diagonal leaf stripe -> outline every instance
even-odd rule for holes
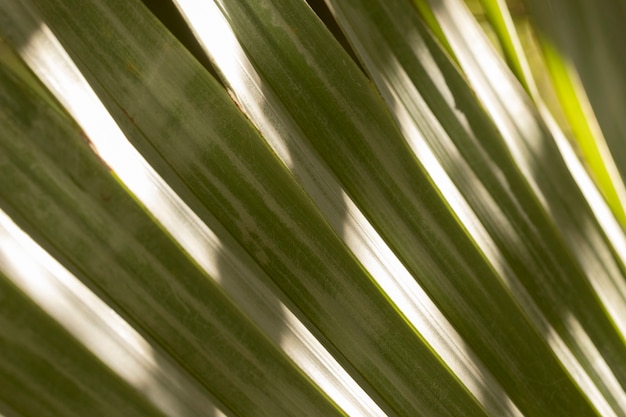
[[[265,72],[264,67],[259,61],[264,58],[261,56],[272,56],[274,60],[278,55],[277,51],[268,52],[268,50],[260,50],[259,46],[259,42],[256,42],[255,47],[246,47],[246,41],[253,42],[253,41],[249,39],[258,39],[263,37],[259,34],[251,34],[253,25],[258,22],[260,23],[272,20],[274,26],[276,26],[276,19],[271,19],[264,17],[258,17],[255,22],[252,17],[251,19],[246,21],[242,19],[241,27],[241,31],[234,30],[240,36],[240,40],[243,39],[242,42],[246,51],[250,51],[251,61],[258,64],[258,71],[262,74],[260,78],[267,82],[263,87],[268,89],[272,88],[271,82],[274,81],[276,86],[274,89],[274,93],[279,96],[285,101],[290,101],[291,104],[287,106],[290,109],[298,109],[304,107],[301,105],[297,105],[291,101],[295,97],[299,97],[299,95],[293,93],[287,97],[287,94],[281,95],[281,92],[285,90],[285,85],[284,80],[288,77],[285,73],[285,68],[289,68],[289,65],[284,65],[279,69],[272,67],[275,71],[274,72],[281,74],[274,77],[272,72],[269,76],[267,72]],[[236,27],[238,14],[232,10],[236,10],[236,6],[231,6],[225,5],[223,6],[226,10],[224,14],[230,20],[233,27]],[[374,51],[389,51],[388,45],[379,45],[372,47],[372,42],[363,42]],[[223,67],[222,70],[226,79],[230,77],[233,87],[237,92],[236,85],[236,76],[231,76],[227,71],[227,67]],[[406,30],[407,26],[406,24],[397,25],[389,22],[386,22],[380,25],[382,27],[389,28],[393,28],[400,27],[404,30]],[[316,62],[323,62],[327,61],[335,63],[338,62],[342,62],[337,58],[335,59],[328,59],[324,60],[320,59],[309,59],[307,63]],[[515,215],[520,216],[523,221],[524,217],[528,214],[521,213],[516,206],[519,206],[519,202],[513,202],[511,205],[518,214]],[[312,104],[316,100],[309,98],[302,101],[307,103],[306,111],[311,113]],[[348,84],[345,79],[341,81],[336,81],[332,82],[326,81],[325,85],[344,85]],[[361,22],[363,21],[362,17],[358,17],[354,14],[352,14],[349,19],[345,19],[351,22]],[[535,206],[534,209],[530,210],[530,214],[534,212],[540,215],[534,215],[540,219],[542,218],[541,212],[541,208],[539,206]],[[317,134],[314,140],[320,141],[320,137],[321,138],[334,134],[327,131],[326,132]],[[484,129],[489,132],[490,131],[495,133],[494,129],[489,127],[489,123],[487,120],[483,120]],[[593,300],[593,294],[589,290],[588,284],[584,281],[582,281],[582,287],[586,292],[591,294]],[[366,7],[361,5],[352,7],[353,10],[370,10]],[[610,336],[615,334],[612,327],[609,322],[608,327],[609,330],[606,334]],[[313,130],[312,125],[307,125],[306,128],[300,129],[305,132],[309,132]],[[565,259],[571,259],[571,255],[567,251],[563,251],[562,253]],[[371,26],[365,25],[363,32],[371,33]],[[345,160],[344,163],[341,167],[336,169],[337,175],[340,176],[339,172],[341,168],[341,170],[345,171]],[[523,179],[520,183],[521,178],[518,177],[517,182],[518,186],[524,188]],[[618,337],[617,340],[614,344],[618,348],[622,348],[621,342]],[[550,261],[553,268],[560,268],[560,264]],[[376,12],[372,10],[372,15],[380,17],[382,15],[380,11]],[[526,406],[531,407],[537,406],[537,403],[526,402]],[[379,175],[383,172],[385,172],[384,169],[377,169],[373,171]],[[507,151],[499,144],[502,153],[506,158]],[[407,16],[407,9],[402,12],[396,14],[402,16]],[[530,259],[536,258],[537,254],[536,252],[531,252]],[[390,137],[386,137],[385,145],[389,147]],[[525,396],[519,395],[518,398],[522,401],[526,401]],[[601,309],[597,317],[604,317],[603,311]],[[547,404],[543,404],[535,410],[537,410],[545,408]],[[294,118],[305,123],[304,117],[297,119],[297,114]],[[342,95],[346,97],[351,97],[351,94],[346,92]],[[558,235],[557,237],[555,237],[557,244],[563,246],[559,241]],[[362,109],[363,105],[362,100],[359,104],[358,109]],[[342,2],[341,5],[347,8],[351,8],[345,4],[347,2]],[[287,60],[292,57],[286,57],[285,61],[292,65],[292,62]],[[371,194],[372,190],[371,184],[373,181],[368,184],[370,186],[368,190]],[[519,266],[521,264],[518,259],[519,258],[513,258],[513,261],[518,262]],[[384,154],[383,150],[376,153],[379,156]],[[492,181],[491,185],[493,186],[494,182],[497,186],[497,179],[493,180]],[[321,150],[319,154],[323,154],[325,158],[328,155],[322,151]],[[565,277],[564,273],[559,272],[558,276]],[[337,139],[335,143],[340,144],[340,141],[345,139]],[[328,120],[331,117],[327,117],[324,123],[329,124]],[[327,47],[324,52],[327,56],[329,53]],[[291,24],[287,30],[293,30],[293,26]],[[303,25],[298,23],[297,27],[301,28]],[[246,84],[244,82],[243,85],[242,89],[245,89]],[[389,149],[385,149],[388,155],[390,153]],[[299,54],[304,55],[304,53],[301,49]],[[292,34],[291,38],[294,39],[297,37]],[[479,158],[476,162],[477,166],[480,162]],[[412,249],[415,250],[416,245],[412,245]],[[291,110],[293,115],[297,110]],[[511,390],[513,393],[517,392],[519,390]],[[268,67],[271,65],[268,63],[264,62]],[[324,84],[324,82],[319,82],[316,84]],[[408,15],[410,15],[411,11],[409,8]],[[272,81],[266,81],[271,78],[273,78]],[[534,224],[529,230],[533,230]],[[493,362],[493,356],[491,356],[491,362]],[[546,399],[546,402],[550,402],[550,399]],[[302,38],[310,39],[310,37],[303,37]],[[384,199],[378,199],[378,203],[379,202]],[[294,41],[296,42],[299,41],[299,38]],[[209,53],[211,53],[211,49],[209,47]],[[338,111],[334,113],[342,114]],[[371,122],[367,125],[371,127]],[[540,241],[541,244],[544,245],[546,244]],[[249,11],[250,15],[254,12]],[[529,199],[533,200],[532,195]],[[258,54],[254,53],[259,50]],[[448,294],[445,296],[450,297],[450,295]],[[296,56],[295,52],[292,56]],[[390,59],[386,57],[382,59]],[[354,106],[350,109],[358,107]],[[549,228],[554,226],[546,226]],[[318,65],[319,68],[323,65]],[[431,87],[431,90],[436,90]],[[512,174],[515,174],[514,169]],[[516,257],[520,254],[515,254]],[[408,258],[406,255],[404,259]],[[333,130],[336,132],[338,129]],[[394,234],[397,236],[399,233]],[[280,83],[280,89],[278,86]],[[325,116],[329,116],[326,113]],[[328,164],[332,165],[332,162]],[[360,173],[362,173],[366,170],[364,170]],[[518,224],[520,221],[518,219]],[[572,406],[572,411],[574,408]],[[261,12],[258,13],[261,15]],[[512,179],[515,181],[515,178]],[[545,215],[542,217],[545,218]],[[580,275],[580,272],[577,273]],[[283,9],[279,9],[282,11]],[[292,16],[288,16],[291,18]],[[245,30],[243,29],[245,26]],[[217,63],[219,64],[219,60]],[[509,168],[509,172],[511,171]],[[581,401],[585,401],[584,399]],[[368,39],[370,41],[372,40]],[[527,228],[529,227],[525,226]]]
[[[0,72],[5,91],[2,96],[3,124],[7,128],[2,136],[2,176],[11,180],[3,181],[0,196],[3,209],[15,218],[52,253],[63,259],[74,272],[119,309],[121,313],[161,344],[235,413],[284,414],[298,415],[304,409],[323,415],[342,415],[339,411],[258,331],[206,276],[196,267],[117,183],[84,142],[80,129],[64,116],[52,111],[6,73]],[[264,404],[261,411],[256,411],[259,404]],[[30,102],[23,99],[30,96]]]
[[[366,288],[367,292],[360,289],[355,289],[349,298],[355,302],[346,308],[339,303],[335,302],[331,304],[328,300],[317,300],[320,298],[318,294],[314,294],[318,299],[311,297],[313,303],[318,302],[326,302],[320,306],[314,304],[310,307],[311,301],[309,301],[309,308],[311,320],[319,320],[317,316],[322,315],[328,317],[324,323],[338,322],[344,325],[330,328],[335,334],[335,340],[344,344],[344,352],[350,353],[353,357],[359,359],[359,366],[364,360],[367,363],[377,363],[376,368],[379,368],[381,363],[385,364],[386,360],[378,352],[374,351],[374,357],[379,356],[374,361],[367,357],[371,352],[364,353],[359,350],[351,352],[347,349],[346,342],[353,351],[355,346],[370,346],[372,350],[376,349],[380,351],[391,352],[397,352],[397,347],[408,346],[414,345],[413,351],[418,358],[424,356],[430,360],[423,360],[417,366],[423,370],[423,372],[432,375],[440,375],[436,379],[439,384],[447,385],[449,389],[457,397],[461,400],[464,396],[468,399],[452,406],[459,410],[457,413],[462,409],[466,410],[477,409],[476,405],[471,400],[453,376],[448,374],[439,362],[427,348],[419,342],[417,335],[408,327],[404,321],[380,294],[378,290],[369,283],[369,278],[363,274],[359,266],[355,263],[349,255],[342,261],[336,261],[337,257],[336,253],[345,253],[345,250],[333,234],[327,234],[326,238],[319,238],[318,241],[309,243],[316,245],[319,252],[324,259],[326,266],[320,265],[318,260],[314,265],[308,265],[299,258],[300,265],[296,265],[300,274],[307,271],[302,267],[311,268],[309,269],[314,272],[310,275],[319,275],[320,271],[328,273],[331,269],[343,268],[346,276],[350,276],[354,278],[362,277],[369,284]],[[306,218],[309,222],[319,218],[307,199],[299,196],[299,189],[295,184],[290,182],[289,177],[285,176],[276,175],[276,170],[271,177],[274,183],[278,182],[282,192],[280,196],[288,195],[293,201],[288,201],[281,206],[290,208],[292,204],[299,204],[296,210],[300,216],[303,212],[310,214]],[[415,368],[406,369],[406,364],[408,359],[407,352],[399,352],[394,355],[402,360],[402,365],[398,364],[398,358],[395,365],[391,365],[393,370],[390,376],[385,375],[386,378],[394,378],[394,383],[387,383],[385,388],[389,391],[391,387],[394,387],[394,394],[397,395],[398,389],[406,384],[413,385],[420,382],[415,377]],[[342,282],[337,280],[323,282],[321,287],[315,283],[305,282],[301,281],[284,282],[283,285],[290,285],[292,298],[299,297],[295,300],[300,301],[300,305],[307,305],[302,301],[302,297],[306,297],[308,292],[315,291],[321,291],[326,292],[330,289],[336,291],[337,286],[342,286],[350,285],[351,281]],[[259,140],[245,143],[245,148],[255,150],[252,154],[256,163],[264,163],[271,168],[273,163],[274,169],[284,170],[267,151]],[[354,340],[354,334],[345,334],[341,329],[349,328],[358,330],[360,326],[370,334],[356,334],[362,338],[368,339],[374,337],[377,344],[375,346],[371,341],[363,343],[359,340]],[[377,318],[367,314],[364,319],[368,319],[366,329],[361,321],[364,316],[355,312],[355,306],[359,306],[359,301],[367,305],[371,306],[367,311],[377,311]],[[415,404],[419,404],[430,399],[427,398],[417,397],[412,393],[418,392],[422,392],[430,387],[421,387],[420,389],[408,388],[404,389],[406,395],[411,395]],[[222,170],[226,166],[224,156],[230,156],[225,149],[224,152],[216,152],[212,155],[218,158],[220,162],[218,169]],[[283,262],[289,262],[287,270],[294,267],[292,260],[284,259],[284,255],[276,254],[281,257],[275,258],[275,263],[278,265]],[[225,211],[229,215],[227,219],[223,219],[231,222],[231,227],[236,228],[241,225],[232,225],[232,206],[226,206]],[[324,230],[324,223],[319,221],[313,223],[315,233],[320,234],[319,230]],[[234,184],[228,191],[224,188],[218,188],[229,197],[229,193],[233,190],[237,190],[237,187],[242,187],[242,184]],[[238,208],[241,204],[236,201],[218,201],[212,201],[214,208],[218,203],[225,204],[231,204],[236,203]],[[436,399],[437,403],[428,407],[436,410],[441,409],[443,405]],[[202,79],[193,87],[198,87],[202,90],[207,88]],[[235,144],[243,140],[234,136],[232,131],[229,137]],[[238,128],[246,133],[246,124],[237,124]],[[219,183],[214,182],[213,184],[204,184],[204,186],[221,187]],[[281,229],[278,227],[272,227],[273,238],[275,238],[276,231]],[[247,198],[251,195],[255,197],[256,191],[252,193],[248,192],[242,197]],[[398,337],[404,338],[405,342],[401,343],[395,343]],[[394,333],[390,324],[395,322],[397,328]],[[233,112],[235,108],[229,101],[228,103],[232,110],[224,109],[227,111]],[[405,374],[404,381],[394,373]],[[224,114],[220,114],[221,122],[218,127],[222,127]],[[224,98],[224,93],[213,94],[219,99],[221,95]],[[285,191],[291,189],[295,191],[290,195]],[[254,134],[254,131],[247,129],[248,135]],[[384,335],[391,340],[381,339],[381,335]],[[327,259],[335,261],[329,266]],[[230,113],[237,115],[239,121],[242,120],[238,113]],[[126,113],[133,112],[129,108]],[[408,371],[412,377],[406,376]],[[190,168],[198,169],[197,165]],[[235,176],[228,176],[228,178],[235,178]],[[376,307],[372,306],[372,302],[374,302]],[[189,169],[189,163],[185,166]],[[335,247],[335,251],[329,250]],[[415,405],[409,404],[410,408]],[[267,208],[262,207],[262,209],[267,210]],[[409,340],[414,341],[409,344]],[[133,117],[137,120],[138,116]],[[330,325],[325,324],[326,328]],[[221,151],[220,148],[215,151]],[[262,216],[256,216],[258,219]],[[247,228],[251,225],[245,225]],[[345,263],[342,266],[340,262]],[[361,355],[360,358],[355,355]]]
[[[144,0],[0,0],[0,413],[4,416],[90,415],[203,416],[626,416],[626,234],[557,126],[538,93],[503,2],[484,0],[514,76],[462,0],[170,0],[184,19],[161,17],[172,33],[149,11],[166,4]],[[589,138],[605,128],[610,146],[615,147],[615,102],[619,109],[621,87],[611,91],[603,108],[597,99],[608,83],[592,79],[621,66],[607,52],[617,50],[610,35],[623,8],[611,0],[603,0],[583,18],[577,10],[583,2],[554,2],[569,20],[556,26],[558,52],[574,57],[551,75],[555,84],[575,87],[579,108],[571,120]],[[592,37],[606,41],[596,52],[606,67],[596,70],[581,62],[569,25],[582,21]],[[193,32],[206,53],[199,63],[173,33]],[[539,30],[549,17],[545,4],[530,2],[540,13]],[[616,12],[604,33],[597,20],[614,8]],[[604,175],[604,190],[622,190],[618,180]],[[593,169],[610,173],[613,168],[600,160]]]
[[[240,106],[247,112],[276,152],[289,167],[305,190],[314,198],[315,202],[336,231],[344,237],[344,242],[355,254],[381,287],[393,300],[407,318],[425,338],[489,412],[497,415],[511,411],[510,400],[482,362],[462,339],[418,285],[410,273],[406,270],[347,195],[342,190],[341,185],[325,163],[314,152],[303,133],[298,129],[285,106],[268,90],[241,49],[216,5],[207,4],[202,6],[194,2],[179,1],[178,5],[221,70],[223,77],[231,86]]]
[[[124,104],[124,110],[151,140],[160,139],[158,150],[181,175],[193,191],[203,199],[215,214],[248,249],[289,296],[293,303],[306,312],[306,317],[318,327],[320,334],[332,341],[332,346],[350,359],[342,362],[364,374],[366,382],[375,385],[392,405],[411,414],[431,409],[443,411],[447,408],[471,410],[478,414],[483,414],[472,399],[388,302],[354,260],[290,177],[242,117],[224,92],[185,55],[173,55],[178,67],[163,69],[176,72],[176,79],[157,79],[158,73],[152,72],[153,81],[161,83],[161,91],[198,91],[196,97],[185,102],[163,97],[158,100],[164,111],[182,105],[187,119],[185,124],[173,122],[159,116],[159,111],[142,112],[135,100],[144,94],[142,85],[125,96],[134,100]],[[103,83],[111,77],[131,83],[137,76],[125,69],[129,67],[140,69],[146,64],[127,60],[150,57],[147,52],[125,53],[118,51],[107,57],[108,68],[96,68]],[[446,386],[459,400],[454,404],[443,404],[437,399],[437,388],[415,376],[424,374],[437,375],[438,386]],[[134,13],[140,13],[144,10],[128,3],[125,13],[118,12],[120,19],[128,19],[121,27],[131,27]],[[43,9],[53,17],[59,13],[73,13],[71,5],[49,9],[46,4]],[[168,136],[188,137],[185,149],[175,146]],[[286,257],[295,247],[307,250],[295,259]],[[115,62],[119,59],[123,73],[114,75],[111,71]],[[164,38],[170,44],[161,50],[176,52],[170,39]],[[73,47],[97,50],[80,42]],[[90,29],[91,34],[98,34],[98,26],[96,22]],[[151,28],[149,35],[162,37],[155,28]],[[172,82],[185,85],[182,89],[167,85]],[[407,346],[411,346],[413,360],[409,360]],[[340,303],[344,299],[351,299],[351,304]],[[50,19],[50,25],[54,30],[54,19]],[[276,211],[284,217],[276,219]],[[152,45],[163,44],[155,39]],[[248,167],[257,167],[253,174]],[[314,242],[306,236],[316,236]]]
[[[52,416],[58,415],[77,416],[89,415],[100,416],[112,415],[121,409],[127,416],[164,416],[154,406],[125,384],[113,373],[94,358],[88,350],[74,339],[13,285],[4,274],[0,274],[0,392],[8,399],[15,415],[29,415]],[[4,412],[4,407],[0,404],[0,411]],[[34,373],[39,378],[31,378]]]
[[[599,125],[596,117],[589,103],[586,93],[582,87],[577,71],[568,61],[566,56],[558,53],[547,37],[539,33],[537,39],[550,77],[563,111],[590,171],[617,219],[624,227],[625,221],[623,203],[626,191]],[[481,0],[489,20],[493,25],[510,67],[535,102],[541,99],[519,38],[518,38],[512,18],[502,0]]]
[[[446,29],[448,39],[456,45],[455,51],[463,69],[480,99],[484,104],[501,132],[513,157],[533,189],[553,218],[570,249],[581,262],[590,281],[603,300],[607,308],[615,312],[623,310],[626,291],[624,284],[624,233],[610,213],[594,216],[594,213],[604,213],[606,204],[584,188],[588,177],[578,172],[568,160],[567,155],[573,152],[543,106],[532,107],[528,96],[521,89],[482,33],[465,6],[457,1],[443,0],[436,9],[440,22]],[[619,329],[624,333],[625,325],[621,319],[622,314],[612,313]],[[457,30],[462,25],[475,41],[469,45],[466,35]],[[487,61],[490,65],[478,65],[483,61]],[[499,80],[498,87],[493,80]]]
[[[231,19],[233,15],[233,14],[229,12],[228,15]],[[249,31],[250,24],[248,24],[247,26],[246,24],[247,31]],[[266,19],[259,19],[259,21],[264,21],[268,19]],[[310,109],[310,100],[308,106],[307,110],[308,109]],[[246,48],[250,50],[253,48]],[[270,55],[268,54],[267,54],[265,55]],[[226,76],[228,76],[227,74]]]
[[[195,205],[196,209],[204,210],[204,223],[185,206],[166,183],[148,167],[143,159],[129,144],[117,126],[51,33],[44,28],[37,31],[23,54],[31,66],[70,111],[89,135],[91,145],[111,166],[142,203],[146,205],[167,230],[172,233],[199,265],[220,284],[257,325],[311,378],[325,389],[343,410],[351,414],[367,416],[381,415],[383,413],[320,344],[274,295],[264,283],[271,280],[260,280],[256,277],[264,273],[245,253],[201,205]],[[20,14],[22,31],[28,25],[29,16]],[[168,396],[159,395],[158,402],[168,401]],[[451,338],[448,332],[442,335],[445,340]],[[14,19],[10,26],[20,19],[14,14]],[[185,392],[193,392],[186,384]],[[152,389],[149,394],[155,395],[156,391]],[[188,399],[178,399],[190,404]],[[438,326],[434,323],[428,326]]]
[[[499,248],[498,257],[504,258],[511,267],[515,276],[506,279],[521,281],[548,319],[576,353],[590,374],[596,372],[584,356],[585,339],[571,334],[569,323],[573,314],[598,342],[597,346],[619,378],[626,354],[623,341],[590,284],[584,272],[570,252],[558,230],[532,193],[507,150],[502,139],[462,78],[432,41],[411,6],[402,1],[377,2],[355,2],[351,8],[346,2],[332,3],[341,23],[345,25],[358,53],[363,56],[364,62],[392,108],[403,108],[395,114],[408,136],[418,143],[414,146],[418,155],[424,146],[430,146]],[[606,377],[598,374],[595,381],[602,386]],[[420,134],[428,144],[420,142]]]
[[[567,294],[570,313],[575,316],[588,334],[613,340],[597,341],[596,350],[587,348],[588,344],[577,328],[566,323],[560,332],[587,368],[597,383],[619,408],[624,408],[623,398],[626,385],[624,378],[625,365],[624,360],[624,330],[623,311],[626,305],[622,246],[623,232],[611,214],[593,215],[594,207],[605,205],[600,198],[589,193],[583,196],[585,175],[566,165],[569,146],[541,103],[535,108],[531,106],[529,98],[506,69],[487,40],[481,33],[464,4],[453,0],[442,0],[435,9],[435,13],[464,70],[481,100],[489,111],[520,169],[548,210],[565,242],[585,272],[585,279],[593,286],[616,331],[611,332],[607,325],[602,331],[595,319],[591,321],[587,303],[579,304],[581,293],[574,291]],[[599,350],[613,373],[607,373],[597,361],[597,352]],[[476,40],[469,46],[467,32]],[[467,33],[461,34],[458,28],[462,26]],[[491,65],[481,65],[488,60]],[[598,336],[598,332],[605,332],[603,336]],[[499,80],[498,86],[493,80]]]
[[[205,415],[208,410],[215,409],[214,402],[207,397],[204,390],[168,359],[158,346],[145,340],[98,298],[16,226],[4,213],[0,213],[0,251],[2,258],[1,266],[8,278],[46,313],[56,321],[96,357],[135,390],[140,392],[166,415],[191,416]],[[37,381],[45,387],[47,379],[37,374]],[[73,397],[59,399],[71,406]],[[47,333],[41,330],[40,336],[45,338]],[[13,395],[8,401],[15,402]],[[66,356],[65,363],[72,357]],[[102,379],[95,374],[95,380]],[[77,380],[76,385],[84,381]]]

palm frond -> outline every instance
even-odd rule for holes
[[[563,416],[626,416],[626,326],[625,237],[620,221],[619,181],[610,157],[591,164],[606,201],[543,102],[503,2],[484,2],[511,70],[463,3],[455,0],[375,0],[325,1],[345,38],[343,46],[303,0],[174,2],[208,58],[202,65],[139,0],[28,0],[19,3],[1,0],[0,5],[0,301],[0,377],[0,412],[7,415],[330,416]],[[582,74],[570,122],[583,117],[578,134],[594,141],[597,156],[607,120],[595,103],[586,70],[571,66]],[[551,61],[553,81],[571,87],[576,73],[555,70],[564,61]]]

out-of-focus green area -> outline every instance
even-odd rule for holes
[[[530,67],[534,80],[541,95],[552,114],[563,131],[570,141],[574,144],[574,149],[579,151],[572,137],[571,128],[568,123],[560,105],[538,43],[532,22],[526,6],[523,0],[506,0],[507,6],[515,24],[516,29]],[[497,36],[487,18],[484,10],[479,0],[465,0],[465,2],[478,21],[498,52],[503,55],[502,49]]]

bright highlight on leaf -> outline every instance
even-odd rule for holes
[[[573,6],[555,2],[567,20],[552,32],[544,29],[550,12],[541,2],[527,1],[538,15],[531,28],[555,41],[543,44],[547,66],[574,136],[581,140],[582,162],[547,108],[515,26],[504,1],[480,0],[504,55],[500,55],[462,0],[281,0],[171,0],[183,20],[160,15],[178,33],[192,32],[205,55],[202,66],[140,0],[0,0],[0,379],[0,414],[10,416],[346,416],[626,416],[626,239],[615,134],[621,122],[611,120],[624,97],[619,87],[609,95],[613,108],[597,100],[612,73],[620,87],[620,64],[612,58],[614,21],[605,30],[595,21],[620,5],[605,0],[583,18]],[[570,26],[580,22],[601,45],[602,72],[583,65]]]

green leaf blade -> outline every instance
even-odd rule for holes
[[[10,104],[3,96],[4,123],[10,128],[2,137],[3,158],[1,164],[4,175],[12,181],[2,182],[2,207],[18,220],[54,254],[68,263],[77,275],[115,306],[129,319],[161,344],[224,404],[239,413],[259,413],[258,406],[264,404],[260,416],[286,412],[296,415],[306,408],[328,416],[342,414],[272,345],[180,250],[123,190],[83,141],[80,130],[68,120],[32,103],[28,106],[30,113],[18,113],[20,108]],[[12,142],[10,133],[29,140]],[[30,125],[47,129],[47,135],[43,135]],[[149,317],[141,313],[147,310],[154,312]],[[4,78],[3,85],[11,85]],[[64,165],[64,156],[70,158]]]

